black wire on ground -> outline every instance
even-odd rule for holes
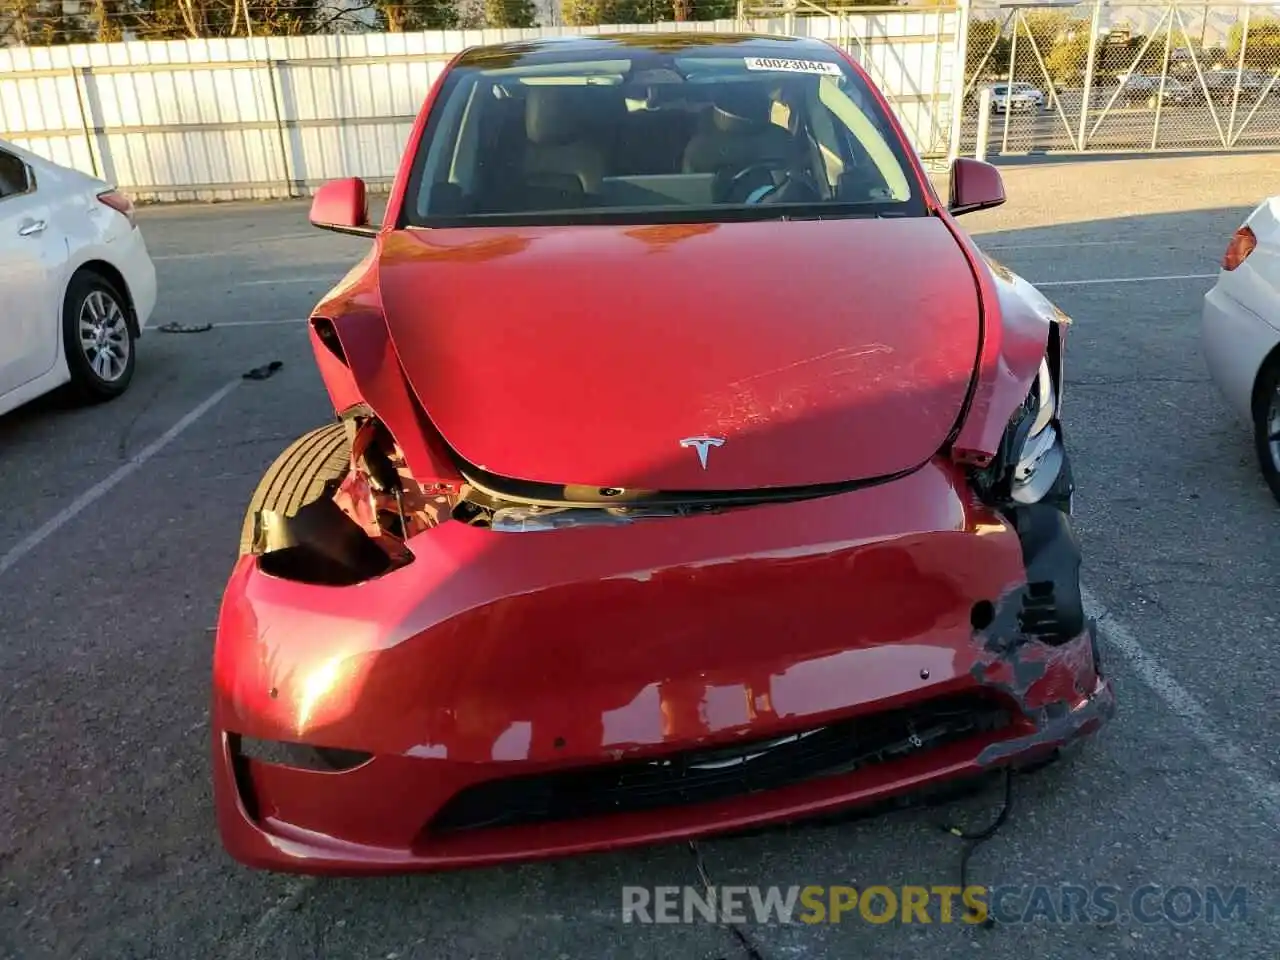
[[[963,892],[968,886],[968,867],[970,859],[977,848],[995,835],[1008,819],[1012,808],[1012,784],[1014,775],[1011,769],[1006,767],[1003,772],[1004,778],[1003,798],[999,812],[991,824],[979,831],[967,832],[955,825],[940,825],[941,830],[965,842],[960,865],[960,887]],[[738,942],[749,960],[766,960],[760,950],[738,923],[721,922]],[[693,857],[700,880],[710,899],[714,888],[700,851],[695,841],[690,840],[687,847]],[[989,914],[981,923],[982,928],[989,929],[995,926],[995,920]]]
[[[980,831],[969,833],[954,825],[942,825],[941,830],[966,842],[960,865],[960,886],[962,891],[967,889],[968,869],[969,860],[978,847],[995,835],[1008,818],[1012,805],[1012,790],[1013,772],[1008,766],[1004,770],[1004,791],[1002,805],[996,818],[989,826]],[[983,928],[989,929],[995,926],[995,920],[988,914],[981,924]]]
[[[748,935],[738,924],[729,922],[721,922],[736,939],[749,960],[765,960],[764,956]],[[710,900],[714,886],[706,869],[700,850],[695,841],[689,840],[688,847],[694,859],[696,868],[700,879]]]

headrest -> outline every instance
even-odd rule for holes
[[[769,123],[772,102],[768,90],[762,83],[742,81],[720,83],[713,95],[713,122],[716,128],[724,132],[739,132]]]
[[[525,112],[526,133],[529,140],[536,144],[554,144],[568,142],[578,134],[583,123],[579,100],[573,96],[575,87],[531,86],[526,95]]]
[[[545,145],[562,144],[583,136],[594,128],[607,126],[625,113],[626,109],[623,93],[620,87],[600,85],[574,86],[546,86],[530,86],[526,98],[525,109],[526,135],[532,143]]]

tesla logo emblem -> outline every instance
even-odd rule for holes
[[[709,451],[712,447],[720,447],[725,443],[725,439],[720,437],[698,436],[682,439],[680,443],[681,447],[688,448],[692,447],[696,450],[701,467],[706,470]]]

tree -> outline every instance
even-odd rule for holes
[[[737,0],[563,0],[562,8],[566,24],[578,25],[704,21],[735,18],[737,9]]]
[[[1020,44],[1030,35],[1034,40],[1042,55],[1056,43],[1065,39],[1067,34],[1073,32],[1073,28],[1077,26],[1075,19],[1070,14],[1061,11],[1041,10],[1028,12],[1022,15],[1022,33],[1018,40]],[[1088,28],[1087,24],[1080,24],[1087,34]]]
[[[1069,15],[1063,11],[1039,10],[1018,14],[1013,22],[1017,32],[1016,41],[1011,44],[1003,76],[1008,76],[1008,59],[1013,57],[1013,79],[1038,83],[1047,82],[1041,64],[1057,45],[1068,42],[1068,36],[1077,22]]]
[[[69,12],[60,0],[0,0],[0,37],[9,44],[20,45],[47,45],[71,43],[91,39],[90,26],[80,14]]]
[[[376,0],[374,5],[377,9],[379,25],[382,29],[393,33],[417,31],[452,29],[457,25],[458,17],[456,8],[452,0]]]
[[[1165,54],[1166,33],[1163,29],[1160,33],[1150,36],[1139,34],[1133,35],[1125,44],[1108,44],[1101,47],[1099,63],[1103,70],[1113,73],[1123,73],[1134,72],[1148,74],[1157,74],[1162,71]]]
[[[737,0],[678,0],[672,4],[673,18],[677,21],[707,21],[733,19],[737,16]],[[684,16],[679,15],[683,11]]]
[[[1058,42],[1044,55],[1045,67],[1055,84],[1073,84],[1082,81],[1086,69],[1089,56],[1089,40],[1087,36],[1076,36],[1075,38]]]
[[[85,39],[108,42],[132,37],[149,40],[212,37],[294,35],[309,32],[326,22],[320,18],[324,0],[93,0],[93,5],[83,18],[91,35]]]
[[[1228,63],[1235,64],[1239,62],[1242,42],[1245,44],[1245,63],[1253,67],[1269,70],[1280,68],[1280,18],[1257,18],[1250,21],[1247,40],[1244,35],[1244,22],[1236,22],[1231,29],[1227,45]]]
[[[654,22],[658,5],[647,0],[562,0],[562,12],[566,23],[570,25],[591,26],[602,24],[612,24]]]
[[[979,20],[975,19],[970,22],[966,51],[966,79],[976,80],[980,71],[983,75],[992,76],[1007,71],[1009,59],[1009,39],[1003,34],[1003,20],[987,19]]]
[[[534,26],[536,22],[537,9],[532,0],[485,0],[484,5],[485,22],[487,26],[497,28],[525,28]]]

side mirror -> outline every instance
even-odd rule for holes
[[[948,207],[950,213],[954,216],[1002,205],[1006,199],[1002,179],[998,169],[990,164],[969,158],[957,158],[953,163],[950,176],[950,195]]]
[[[309,221],[316,227],[340,233],[362,236],[375,236],[379,230],[369,224],[365,181],[359,178],[345,178],[323,184],[315,193],[310,210]]]

